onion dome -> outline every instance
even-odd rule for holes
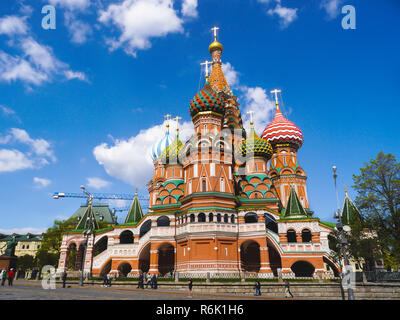
[[[174,141],[164,149],[161,153],[160,157],[163,163],[166,164],[176,164],[180,163],[180,159],[181,153],[183,147],[183,143],[182,143],[177,135]]]
[[[301,147],[303,143],[303,135],[300,129],[294,124],[290,121],[285,118],[281,112],[278,105],[277,110],[274,118],[268,125],[264,130],[260,137],[270,142],[274,146],[278,145],[276,144],[288,143],[292,144],[297,149]]]
[[[207,80],[206,84],[204,86],[195,96],[191,101],[189,110],[192,117],[193,117],[200,112],[211,111],[219,114],[224,115],[225,111],[225,105],[223,101],[221,96],[212,89]]]
[[[215,39],[214,42],[211,43],[209,47],[209,52],[211,53],[216,50],[220,50],[222,53],[223,49],[223,45],[220,43]]]
[[[164,151],[173,141],[173,140],[169,133],[168,128],[168,124],[167,126],[167,130],[164,137],[155,143],[152,147],[151,151],[151,155],[154,161],[159,158],[163,150]]]
[[[251,124],[251,127],[249,136],[246,140],[242,142],[241,147],[241,151],[242,157],[251,156],[257,156],[262,157],[268,160],[270,159],[273,153],[273,150],[271,144],[266,140],[260,138],[257,134],[254,129],[253,124]]]

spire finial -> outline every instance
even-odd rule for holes
[[[177,116],[172,120],[176,120],[176,134],[178,138],[179,135],[179,120],[182,119],[181,117]]]
[[[270,92],[275,95],[275,102],[277,109],[278,110],[279,110],[279,106],[278,93],[281,93],[281,90],[279,89],[275,89]]]
[[[345,191],[345,195],[348,196],[348,193],[346,184],[344,185]]]
[[[251,110],[248,112],[246,113],[249,114],[250,114],[250,125],[252,129],[254,127],[253,116],[253,115],[255,112]]]
[[[164,116],[166,119],[166,124],[167,132],[169,132],[169,120],[171,119],[171,115],[169,114],[168,114]]]
[[[214,41],[217,41],[217,32],[219,29],[219,27],[214,26],[211,30],[213,31],[214,39]]]
[[[206,80],[209,76],[209,72],[208,65],[213,63],[206,60],[205,62],[199,64],[201,65],[205,65],[205,74]]]
[[[138,188],[136,186],[135,197],[139,196],[138,195]]]

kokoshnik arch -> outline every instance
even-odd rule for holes
[[[285,117],[279,109],[278,90],[274,90],[276,103],[276,115],[259,137],[256,133],[251,119],[249,133],[244,129],[238,102],[224,76],[221,58],[223,47],[217,40],[216,31],[214,27],[214,40],[209,47],[212,58],[212,70],[208,76],[208,61],[205,85],[191,100],[189,109],[194,125],[194,134],[184,144],[179,138],[179,128],[174,136],[170,136],[168,120],[166,133],[153,147],[154,175],[148,186],[150,200],[148,213],[144,216],[136,193],[124,223],[102,230],[95,230],[90,236],[85,258],[82,246],[86,237],[82,234],[89,211],[84,214],[76,229],[63,235],[58,272],[65,271],[71,251],[76,250],[76,271],[84,264],[84,272],[99,275],[110,273],[127,276],[136,276],[140,271],[164,275],[170,272],[178,272],[182,276],[203,276],[207,273],[221,275],[237,275],[245,271],[256,273],[258,277],[277,277],[280,269],[282,277],[305,276],[336,276],[339,268],[332,260],[328,243],[328,236],[335,224],[320,221],[310,210],[305,171],[298,163],[297,154],[303,143],[303,135],[300,129]]]

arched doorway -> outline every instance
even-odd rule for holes
[[[120,241],[120,244],[133,244],[134,242],[134,237],[133,233],[129,230],[126,230],[122,232],[119,237]]]
[[[75,243],[71,243],[68,247],[67,254],[67,260],[66,265],[68,270],[72,270],[74,271],[79,269],[76,269],[76,263],[77,251],[77,247]]]
[[[242,268],[244,271],[253,272],[259,272],[260,268],[260,247],[258,243],[252,240],[250,240],[243,243],[240,248],[240,255]]]
[[[306,261],[296,261],[291,267],[292,271],[295,273],[295,277],[312,277],[314,272],[315,268],[312,264]]]
[[[100,277],[103,277],[108,274],[111,270],[111,260],[107,262],[107,263],[102,269],[100,273]]]
[[[175,257],[174,248],[171,244],[167,243],[160,245],[158,249],[158,270],[161,275],[163,275],[167,274],[172,271],[173,272],[175,268]]]
[[[278,251],[273,247],[268,245],[268,251],[269,257],[270,267],[275,277],[278,277],[278,268],[281,269],[282,267],[281,262],[281,258]]]
[[[118,267],[118,271],[122,274],[123,277],[127,277],[129,273],[132,269],[131,265],[129,263],[123,262],[125,263],[121,263]]]
[[[340,275],[338,268],[335,265],[335,264],[325,257],[323,257],[323,260],[328,267],[329,265],[329,270],[327,267],[327,271],[331,271],[330,270],[334,273],[334,277],[339,277]]]
[[[143,272],[148,272],[150,264],[150,244],[149,244],[145,247],[144,247],[140,253],[139,258],[139,270],[141,270]]]

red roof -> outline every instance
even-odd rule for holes
[[[294,124],[290,121],[285,118],[279,109],[277,109],[274,119],[272,120],[264,130],[260,137],[268,141],[273,145],[280,143],[291,143],[295,144],[299,149],[303,143],[303,135],[300,129]]]

